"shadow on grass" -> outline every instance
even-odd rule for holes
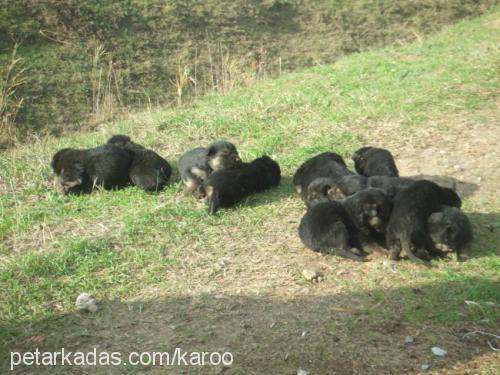
[[[417,175],[415,176],[409,176],[410,178],[415,179],[425,179],[434,182],[438,185],[456,190],[459,195],[462,199],[467,198],[471,196],[478,190],[479,186],[476,184],[459,180],[455,178],[447,176],[431,175]]]
[[[472,212],[467,214],[473,226],[474,239],[473,240],[470,247],[467,252],[470,258],[476,258],[495,255],[500,256],[500,213],[482,213]]]
[[[227,369],[204,367],[172,367],[168,369],[157,366],[134,368],[120,366],[100,368],[105,373],[124,373],[146,371],[156,373],[177,373],[272,374],[291,374],[302,368],[313,374],[396,374],[421,372],[421,364],[429,364],[432,370],[447,369],[461,373],[464,366],[474,373],[479,362],[468,364],[478,358],[482,364],[491,352],[484,337],[463,338],[464,333],[477,329],[493,332],[500,316],[498,307],[485,302],[500,303],[500,290],[494,281],[483,278],[458,275],[452,279],[416,287],[382,288],[334,294],[322,294],[322,284],[308,284],[297,278],[295,292],[288,297],[267,294],[247,296],[214,293],[186,296],[171,296],[126,303],[118,301],[104,301],[96,314],[76,312],[38,321],[2,322],[3,370],[10,367],[9,351],[54,351],[64,347],[66,351],[92,351],[95,346],[98,352],[121,352],[124,360],[129,352],[160,351],[173,352],[176,346],[186,351],[210,351],[231,352],[234,357],[234,364]],[[91,367],[39,367],[36,372],[55,373],[95,373],[96,369]],[[444,358],[434,356],[431,352],[432,346],[441,346],[449,352]],[[29,339],[34,335],[47,337],[42,343],[36,343]],[[481,307],[465,305],[464,300],[471,300],[481,303]],[[413,343],[405,343],[406,335],[414,338]],[[20,366],[15,373],[30,370]],[[326,279],[339,276],[325,274]]]

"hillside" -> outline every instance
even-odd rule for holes
[[[357,1],[264,0],[260,1],[179,1],[133,0],[129,1],[97,0],[62,2],[55,0],[35,1],[31,0],[5,1],[0,9],[0,67],[7,67],[15,42],[19,45],[17,56],[23,60],[18,63],[28,69],[23,76],[27,82],[17,87],[16,98],[23,101],[15,120],[19,137],[37,133],[61,134],[62,130],[79,130],[114,117],[133,108],[142,109],[188,102],[208,92],[225,92],[237,86],[251,84],[257,80],[299,68],[336,61],[340,56],[382,46],[399,45],[425,37],[458,20],[482,14],[494,4],[494,0]],[[2,69],[2,78],[8,73]]]
[[[499,80],[500,11],[496,11],[448,27],[430,38],[405,46],[383,48],[343,57],[334,64],[316,66],[220,94],[207,95],[188,106],[134,114],[118,121],[102,124],[90,132],[41,138],[1,153],[0,169],[0,354],[13,350],[77,350],[140,351],[169,350],[179,346],[186,350],[231,351],[235,362],[230,368],[182,368],[193,373],[258,374],[291,374],[302,368],[313,374],[340,374],[421,373],[423,365],[429,365],[431,374],[498,374],[498,355],[489,348],[486,336],[464,334],[477,330],[497,334],[500,323],[500,231]],[[331,256],[321,256],[304,248],[297,236],[297,227],[305,208],[291,186],[291,175],[302,161],[320,151],[332,150],[349,159],[351,153],[362,145],[380,145],[393,151],[402,175],[429,175],[455,185],[464,201],[464,210],[473,222],[475,237],[470,250],[471,259],[460,264],[450,259],[435,261],[429,270],[404,261],[393,264],[380,258],[360,265]],[[174,163],[183,151],[222,137],[235,143],[245,161],[265,153],[273,156],[282,166],[283,180],[277,189],[251,197],[236,208],[224,210],[216,217],[207,216],[205,204],[183,194],[177,175],[164,192],[149,195],[135,188],[76,197],[63,197],[54,192],[50,161],[54,151],[64,147],[89,147],[99,145],[115,133],[126,133]],[[73,301],[83,290],[92,293],[103,303],[96,314],[77,313]],[[324,280],[308,284],[301,275],[304,268],[318,269]],[[449,355],[439,359],[429,351],[434,345],[447,349]],[[148,368],[149,373],[179,373],[178,369]],[[72,367],[72,373],[93,373],[92,369]],[[0,365],[8,368],[8,356],[3,356]],[[415,342],[405,344],[405,336],[412,336]],[[37,368],[47,374],[52,368]]]

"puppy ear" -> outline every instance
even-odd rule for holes
[[[207,156],[211,157],[215,155],[217,151],[216,148],[217,147],[211,146],[207,149]]]

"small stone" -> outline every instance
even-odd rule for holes
[[[477,182],[482,182],[482,177],[477,177]]]
[[[430,367],[430,365],[428,364],[422,364],[421,367],[422,370],[425,371],[429,369]]]
[[[98,311],[99,307],[98,306],[97,301],[93,296],[88,293],[81,293],[77,298],[75,304],[76,307],[80,310],[84,310],[92,312],[94,312]]]
[[[411,336],[406,336],[405,339],[405,344],[410,344],[414,342],[414,338]]]
[[[397,272],[397,268],[396,261],[392,260],[384,260],[381,265],[382,265],[382,268],[387,269],[393,272]]]
[[[302,276],[308,281],[312,281],[318,278],[319,276],[318,272],[316,270],[312,269],[304,269],[302,272]]]
[[[308,375],[309,373],[309,372],[303,369],[299,368],[297,371],[297,375]]]
[[[446,350],[439,347],[432,347],[431,350],[434,355],[438,356],[443,357],[447,355],[447,351]]]

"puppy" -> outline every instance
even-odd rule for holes
[[[366,189],[349,197],[342,202],[335,201],[325,202],[320,202],[310,207],[302,219],[299,226],[299,236],[305,246],[315,251],[333,254],[356,261],[364,261],[365,252],[375,252],[375,236],[383,233],[390,216],[392,206],[390,201],[383,192],[377,189]]]
[[[429,216],[436,212],[443,211],[445,205],[456,207],[461,207],[461,200],[453,189],[443,188],[432,182],[425,180],[421,180],[415,182],[397,194],[394,200],[394,207],[389,222],[386,233],[386,242],[390,252],[390,258],[394,260],[398,259],[401,252],[405,255],[412,261],[423,264],[427,263],[415,255],[414,251],[419,253],[421,257],[429,258],[425,255],[425,249],[433,249],[433,244],[428,232],[427,223]]]
[[[354,161],[356,170],[359,174],[367,177],[374,176],[379,176],[398,177],[399,173],[392,155],[388,150],[380,148],[370,147],[362,147],[353,154],[352,159]]]
[[[316,204],[322,202],[326,202],[336,200],[333,194],[333,188],[336,186],[337,180],[333,178],[329,177],[322,177],[314,179],[308,186],[305,201],[306,207],[309,208]]]
[[[129,169],[132,162],[132,157],[126,151],[119,147],[112,145],[106,145],[90,149],[76,149],[66,148],[58,151],[52,158],[51,166],[57,177],[57,183],[60,191],[64,194],[75,194],[90,193],[98,186],[108,190],[125,187],[130,184],[129,173]]]
[[[234,144],[224,141],[217,141],[206,147],[199,147],[191,150],[182,155],[178,162],[178,167],[182,180],[186,187],[186,192],[197,192],[199,187],[213,171],[228,169],[235,167],[241,164],[241,160]]]
[[[468,218],[462,211],[455,207],[445,206],[443,211],[431,214],[428,219],[428,229],[430,237],[435,247],[436,248],[444,252],[455,252],[457,260],[460,260],[462,255],[461,252],[473,239],[472,225]]]
[[[367,188],[377,188],[381,190],[392,199],[396,196],[398,192],[412,184],[415,180],[408,178],[399,177],[377,176],[366,177],[358,175],[353,176],[346,176],[341,178],[335,185],[331,186],[332,190],[330,195],[336,199],[341,199]]]
[[[324,152],[306,161],[298,168],[293,177],[293,183],[297,191],[305,202],[307,202],[307,188],[314,179],[324,177],[326,178],[339,179],[344,176],[349,175],[353,175],[353,173],[347,169],[347,167],[342,157],[336,153],[328,152]]]
[[[207,201],[209,214],[214,214],[218,211],[220,207],[229,207],[234,205],[239,202],[244,198],[254,193],[260,192],[279,185],[281,174],[279,164],[267,156],[263,156],[248,163],[242,163],[237,167],[229,169],[220,169],[210,174],[200,187],[200,195],[205,196]]]
[[[129,172],[129,176],[133,184],[141,188],[146,191],[153,192],[162,190],[167,183],[171,175],[172,170],[168,162],[152,150],[149,150],[131,140],[130,137],[123,135],[114,135],[109,139],[107,143],[120,147],[127,151],[132,156],[132,163]]]

